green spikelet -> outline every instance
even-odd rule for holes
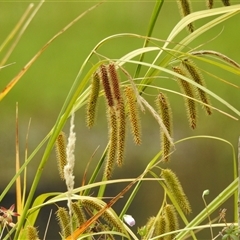
[[[183,17],[184,17],[190,14],[191,12],[191,8],[189,0],[177,0],[180,11]],[[194,27],[192,23],[190,23],[187,25],[189,32],[193,32],[194,31]]]
[[[125,108],[123,99],[120,99],[120,101],[118,105],[118,120],[117,118],[118,126],[118,132],[117,149],[117,164],[118,166],[122,166],[123,165],[124,155],[125,146],[126,132],[126,123]]]
[[[125,93],[126,97],[128,110],[132,132],[133,137],[135,144],[140,145],[141,143],[141,129],[140,125],[138,108],[135,95],[134,94],[134,90],[130,87],[126,87],[125,89]]]
[[[107,160],[104,172],[104,175],[106,179],[110,179],[111,178],[114,167],[115,158],[116,154],[117,145],[118,141],[117,134],[118,133],[117,118],[115,110],[113,108],[109,108],[108,110],[108,114],[109,136],[109,144],[107,156]]]
[[[99,94],[100,86],[100,78],[98,73],[95,73],[93,76],[91,84],[90,96],[89,97],[87,107],[87,120],[86,118],[87,123],[87,127],[90,128],[94,125],[94,123],[96,112],[97,102]]]
[[[73,202],[72,205],[72,210],[76,220],[77,224],[77,226],[79,226],[83,224],[86,220],[86,217],[84,212],[81,206],[81,203],[79,202]]]
[[[111,82],[110,84],[112,87],[114,98],[115,99],[118,104],[121,98],[121,95],[119,83],[119,79],[116,69],[115,64],[112,63],[108,65],[108,70]]]
[[[164,125],[165,125],[168,132],[171,137],[172,135],[172,118],[170,105],[167,98],[163,93],[159,93],[158,98],[157,96],[156,103],[157,105]],[[171,144],[165,133],[162,130],[161,133],[161,142],[162,144],[164,161],[167,162],[169,161],[169,156],[171,148]]]
[[[110,226],[114,228],[119,232],[124,232],[124,229],[121,223],[118,218],[119,217],[115,217],[113,213],[108,209],[102,214],[101,218]],[[96,211],[100,211],[106,205],[103,205],[93,200],[88,199],[84,199],[82,202],[83,206],[92,210]]]
[[[223,5],[226,6],[230,6],[230,1],[228,0],[222,0]]]
[[[38,236],[38,232],[36,228],[32,226],[27,226],[26,230],[27,228],[27,240],[40,240]]]
[[[166,219],[165,215],[160,215],[162,216],[159,216],[155,224],[155,228],[154,232],[153,237],[158,236],[167,232],[168,232],[168,228],[167,230],[166,226],[167,228],[166,223]],[[164,237],[159,237],[158,240],[163,240],[166,238]]]
[[[189,99],[192,98],[194,98],[194,94],[193,92],[192,85],[186,81],[180,78],[177,78],[178,82],[179,85],[182,90],[182,91],[186,96],[190,97],[190,98],[187,98],[185,97],[186,108],[188,116],[189,123],[191,128],[194,129],[196,128],[197,114],[196,105],[194,100],[193,99]],[[173,70],[177,73],[182,74],[180,75],[186,76],[186,75],[180,67],[173,67]]]
[[[71,235],[70,216],[69,218],[69,215],[67,209],[63,207],[59,207],[56,213],[57,218],[59,226],[60,226],[61,231],[61,235],[65,238]]]
[[[184,192],[180,182],[179,181],[175,173],[174,173],[169,169],[163,169],[161,175],[163,177],[165,181],[163,182],[167,185],[166,186],[171,194],[175,199],[184,213],[188,214],[191,213],[191,209],[190,204]]]
[[[66,151],[66,137],[64,132],[61,132],[57,138],[55,146],[56,150],[56,154],[57,158],[58,168],[59,174],[61,179],[64,180],[64,166],[65,166],[67,162]]]
[[[188,59],[185,59],[182,63],[184,67],[185,68],[186,68],[189,73],[194,81],[200,85],[203,86],[205,86],[205,83],[203,77],[199,71],[198,70],[193,61]],[[210,103],[206,92],[199,88],[197,88],[197,92],[200,99],[203,103],[210,105]],[[212,113],[211,109],[209,106],[203,105],[208,115],[211,115]]]
[[[179,224],[178,220],[177,213],[173,205],[167,204],[164,209],[166,222],[166,229],[169,229],[165,232],[171,232],[179,229]],[[175,235],[176,234],[170,234],[172,235],[168,235],[167,239],[169,240],[174,239]]]
[[[114,104],[114,102],[112,94],[110,85],[108,75],[107,69],[105,65],[101,65],[100,68],[101,74],[101,78],[105,94],[107,101],[109,107],[112,107]]]

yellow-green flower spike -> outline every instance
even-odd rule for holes
[[[178,82],[179,85],[182,91],[187,97],[185,97],[186,109],[190,126],[193,129],[197,128],[196,127],[197,117],[197,113],[196,104],[194,100],[193,101],[194,95],[194,91],[193,93],[192,85],[186,81],[180,78],[177,78]],[[175,72],[181,75],[186,76],[185,72],[179,67],[173,67],[174,72]]]
[[[164,215],[160,215],[155,223],[155,227],[153,237],[154,237],[158,236],[167,232],[169,232],[166,225],[166,216]],[[167,237],[159,237],[158,240],[163,240]]]
[[[71,235],[71,230],[70,219],[67,209],[63,207],[59,207],[56,213],[57,218],[59,226],[60,226],[61,231],[61,235],[65,238]]]
[[[27,226],[26,231],[27,229],[27,240],[40,240],[38,236],[38,232],[36,228],[32,226]]]
[[[178,178],[174,172],[172,170],[168,169],[163,169],[161,175],[163,178],[167,188],[176,201],[179,205],[183,212],[187,214],[191,213],[191,209],[190,204],[184,192],[180,182],[178,179]]]
[[[176,210],[175,209],[173,205],[169,204],[167,204],[164,209],[166,222],[166,229],[168,229],[167,233],[168,232],[170,232],[175,231],[179,229],[179,223]],[[176,234],[167,235],[169,240],[174,239],[175,235]]]
[[[184,59],[182,63],[184,68],[187,69],[187,70],[192,78],[195,82],[202,86],[205,86],[205,83],[202,75],[197,68],[193,61],[188,59]],[[201,89],[199,88],[197,88],[197,92],[200,99],[203,103],[210,105],[210,104],[207,93]],[[206,105],[203,105],[208,115],[211,115],[212,113],[212,111],[210,107]]]
[[[86,220],[86,218],[85,214],[83,210],[80,202],[73,202],[71,206],[72,206],[72,211],[74,215],[77,222],[77,226],[79,226],[83,224]]]
[[[109,140],[109,144],[107,156],[107,160],[104,172],[104,175],[106,179],[110,179],[112,175],[113,169],[114,171],[114,166],[116,154],[118,138],[117,136],[118,130],[117,122],[117,118],[115,110],[112,108],[110,108],[109,107],[107,117],[108,115]]]
[[[57,138],[55,146],[56,150],[57,161],[58,165],[58,169],[60,177],[62,180],[66,179],[64,177],[64,166],[65,166],[67,162],[66,149],[66,137],[64,132],[61,132]]]
[[[126,87],[125,90],[126,100],[128,111],[132,132],[133,137],[135,144],[140,145],[141,143],[141,128],[140,124],[138,108],[136,98],[134,92],[134,90],[130,87]]]
[[[170,136],[172,136],[172,117],[170,105],[167,98],[163,93],[159,93],[158,97],[157,95],[156,103],[158,107],[160,115],[165,126]],[[161,145],[162,145],[164,161],[167,162],[169,161],[169,156],[171,148],[171,144],[165,133],[160,129],[161,133]]]
[[[87,106],[87,127],[90,128],[94,125],[94,123],[96,112],[97,103],[99,94],[100,86],[100,78],[98,73],[95,73],[93,76],[92,80],[91,85],[90,93]]]
[[[191,13],[191,9],[190,2],[189,0],[177,0],[180,12],[181,12],[182,17],[184,17],[190,14]],[[194,28],[193,23],[189,23],[187,26],[187,27],[189,31],[189,32],[193,32],[194,30]]]
[[[118,112],[117,121],[118,127],[117,150],[117,164],[118,166],[122,166],[123,165],[124,155],[125,146],[126,136],[126,123],[125,108],[123,99],[120,99],[118,106]]]

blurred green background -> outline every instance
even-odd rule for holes
[[[27,128],[30,118],[31,122],[28,144],[29,155],[51,129],[55,122],[59,112],[71,86],[83,62],[95,45],[105,37],[119,33],[134,33],[142,35],[146,34],[150,17],[155,4],[155,1],[107,1],[84,17],[51,44],[8,95],[0,103],[0,160],[1,190],[5,187],[14,174],[15,162],[15,121],[16,101],[19,106],[19,132],[21,153],[20,158],[24,161]],[[210,189],[210,194],[205,200],[209,202],[217,196],[233,179],[232,156],[231,147],[219,141],[200,139],[196,139],[178,144],[169,164],[165,166],[173,169],[179,177],[192,205],[193,211],[189,219],[193,218],[204,206],[201,196],[204,189]],[[46,1],[30,24],[7,63],[16,63],[0,71],[0,90],[4,88],[7,84],[24,66],[48,40],[81,13],[93,5],[97,1],[78,1],[72,2]],[[174,140],[178,140],[186,137],[200,135],[211,135],[230,141],[236,149],[239,135],[239,122],[214,111],[213,115],[209,117],[199,108],[198,125],[196,130],[189,129],[184,108],[184,102],[182,98],[173,94],[168,94],[172,106],[174,122]],[[85,125],[85,109],[80,109],[76,114],[77,145],[76,152],[76,186],[80,186],[86,165],[96,148],[100,146],[92,161],[87,177],[89,178],[107,143],[107,125],[105,117],[105,108],[103,98],[99,107],[97,125],[90,131]],[[158,125],[150,114],[142,114],[143,143],[139,148],[133,144],[130,135],[128,138],[125,164],[122,169],[115,169],[114,178],[135,177],[141,173],[151,158],[158,152],[160,147]],[[222,52],[240,63],[239,46],[240,36],[237,28],[240,23],[239,15],[211,29],[194,42],[188,47],[194,47],[204,44],[200,49],[209,49]],[[135,217],[137,223],[135,228],[142,226],[150,216],[156,214],[162,202],[162,190],[157,183],[144,183],[141,190],[128,212]],[[2,43],[18,21],[29,4],[29,1],[0,2],[0,42]],[[176,1],[165,1],[152,36],[165,40],[180,18]],[[140,48],[143,44],[143,40],[130,38],[120,38],[115,40],[111,40],[100,49],[101,54],[110,58],[118,58],[135,49]],[[50,191],[65,191],[65,184],[59,181],[54,150],[44,171],[40,185],[38,189],[38,194]],[[240,104],[238,99],[239,89],[221,82],[206,75],[205,78],[208,88],[240,110]],[[205,70],[239,86],[239,77],[214,67],[200,63]],[[30,187],[43,152],[44,147],[34,159],[28,168],[28,183]],[[155,84],[177,90],[177,83],[168,79],[163,79]],[[108,186],[108,196],[114,196],[122,189],[124,185]],[[232,222],[232,200],[222,206],[227,209],[227,220]],[[193,10],[203,10],[207,7],[205,1],[195,1],[193,5]],[[40,217],[39,225],[44,228],[49,212],[45,211]],[[0,204],[9,207],[15,200],[12,194]],[[116,204],[115,211],[120,212],[128,194]],[[231,113],[225,106],[211,99],[214,106]],[[50,230],[47,240],[57,238],[56,231]],[[199,239],[208,239],[211,234],[207,230]],[[195,23],[196,28],[210,19],[205,19]],[[181,40],[188,32],[184,31],[175,41]],[[136,66],[129,66],[128,70],[133,74]],[[146,98],[152,103],[155,96],[151,95]],[[221,3],[217,2],[214,7],[220,7]],[[0,55],[0,60],[4,55],[6,49]],[[87,66],[91,67],[94,62],[90,62]],[[157,92],[148,91],[149,95]],[[64,130],[68,133],[68,125]],[[49,207],[55,210],[55,206]]]

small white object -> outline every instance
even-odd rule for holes
[[[125,214],[123,217],[124,222],[126,223],[131,227],[135,225],[135,219],[130,215]]]

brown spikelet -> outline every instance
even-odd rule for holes
[[[113,214],[110,209],[107,209],[101,216],[101,217],[109,226],[114,228],[119,232],[123,232],[124,230],[124,229],[118,217]],[[85,208],[89,208],[90,210],[99,211],[107,204],[104,203],[100,204],[99,202],[89,199],[84,199],[82,202],[82,203]]]
[[[223,5],[226,6],[230,6],[230,1],[228,0],[222,0]]]
[[[184,17],[190,14],[191,13],[191,9],[190,2],[189,0],[177,0],[180,11],[183,17]],[[192,23],[189,23],[187,26],[187,27],[189,31],[189,32],[193,32],[194,31],[194,27]]]
[[[130,87],[126,87],[125,89],[125,93],[127,102],[128,112],[129,115],[132,132],[135,144],[140,145],[141,143],[141,130],[139,116],[138,108],[136,98],[134,94],[134,90]]]
[[[77,226],[79,226],[83,224],[86,220],[86,218],[85,214],[83,210],[80,202],[73,202],[71,206],[72,206],[72,211],[75,217],[77,224]]]
[[[105,94],[109,108],[110,106],[111,108],[114,104],[114,102],[112,94],[110,85],[108,75],[108,73],[105,65],[101,65],[100,67],[101,75],[102,82]]]
[[[210,9],[212,9],[214,1],[215,0],[207,0],[207,7]]]
[[[191,98],[194,98],[194,94],[193,92],[192,85],[186,81],[180,78],[177,78],[178,82],[178,83],[184,94],[190,98],[189,98],[185,97],[186,108],[188,116],[189,123],[191,128],[194,129],[196,128],[197,114],[196,105],[194,100],[192,99]],[[180,67],[173,67],[173,70],[177,73],[181,75],[186,76],[186,75]]]
[[[65,166],[67,162],[66,149],[66,137],[64,132],[61,132],[57,138],[55,146],[56,150],[57,161],[58,163],[58,168],[59,174],[61,179],[64,180],[64,166]]]
[[[65,238],[71,235],[70,216],[69,218],[69,215],[67,209],[63,207],[59,207],[56,213],[57,218],[59,226],[60,226],[61,231],[61,235]]]
[[[39,240],[38,233],[37,229],[35,227],[31,226],[27,226],[26,231],[27,229],[27,240]]]
[[[90,95],[88,100],[87,109],[87,127],[90,128],[94,125],[94,123],[96,112],[97,102],[99,94],[100,84],[100,78],[98,73],[95,73],[92,79],[91,86]]]
[[[187,214],[191,213],[191,209],[190,204],[184,192],[180,182],[179,181],[175,173],[169,169],[163,169],[161,175],[163,177],[165,181],[164,182],[166,186],[170,193],[174,198],[179,205],[183,212]]]
[[[117,137],[118,135],[117,144],[117,164],[118,166],[122,166],[123,165],[124,155],[125,146],[126,132],[126,125],[125,108],[123,99],[120,99],[118,106],[118,117],[117,121],[118,125],[118,132]]]
[[[118,104],[121,98],[121,95],[119,83],[119,79],[116,69],[115,64],[112,63],[108,65],[108,70],[110,78],[110,84],[112,87],[114,98],[115,99]]]
[[[176,210],[175,209],[173,205],[169,204],[167,204],[164,209],[165,214],[166,226],[167,231],[165,232],[170,232],[175,231],[179,229],[179,223]],[[169,234],[167,239],[171,240],[172,238],[173,240],[176,235],[177,234],[171,234],[170,236]]]
[[[203,77],[199,71],[198,70],[193,61],[188,59],[185,59],[182,63],[184,67],[185,68],[186,68],[193,80],[197,83],[202,86],[205,86],[205,83]],[[210,103],[206,92],[199,88],[197,88],[197,92],[200,99],[203,103],[210,105]],[[211,115],[212,113],[212,111],[210,107],[206,105],[203,105],[208,115]]]
[[[157,95],[156,103],[158,107],[163,123],[165,126],[170,136],[172,136],[172,118],[170,105],[167,98],[163,93],[159,93],[158,97]],[[171,144],[165,133],[162,130],[161,133],[161,140],[163,152],[164,161],[167,162],[169,161],[169,156],[171,148]]]
[[[118,134],[117,118],[115,110],[113,108],[109,108],[108,111],[108,118],[109,140],[109,144],[107,156],[107,160],[104,172],[104,175],[106,179],[110,179],[111,178],[114,167],[115,158],[118,140],[117,134]]]

